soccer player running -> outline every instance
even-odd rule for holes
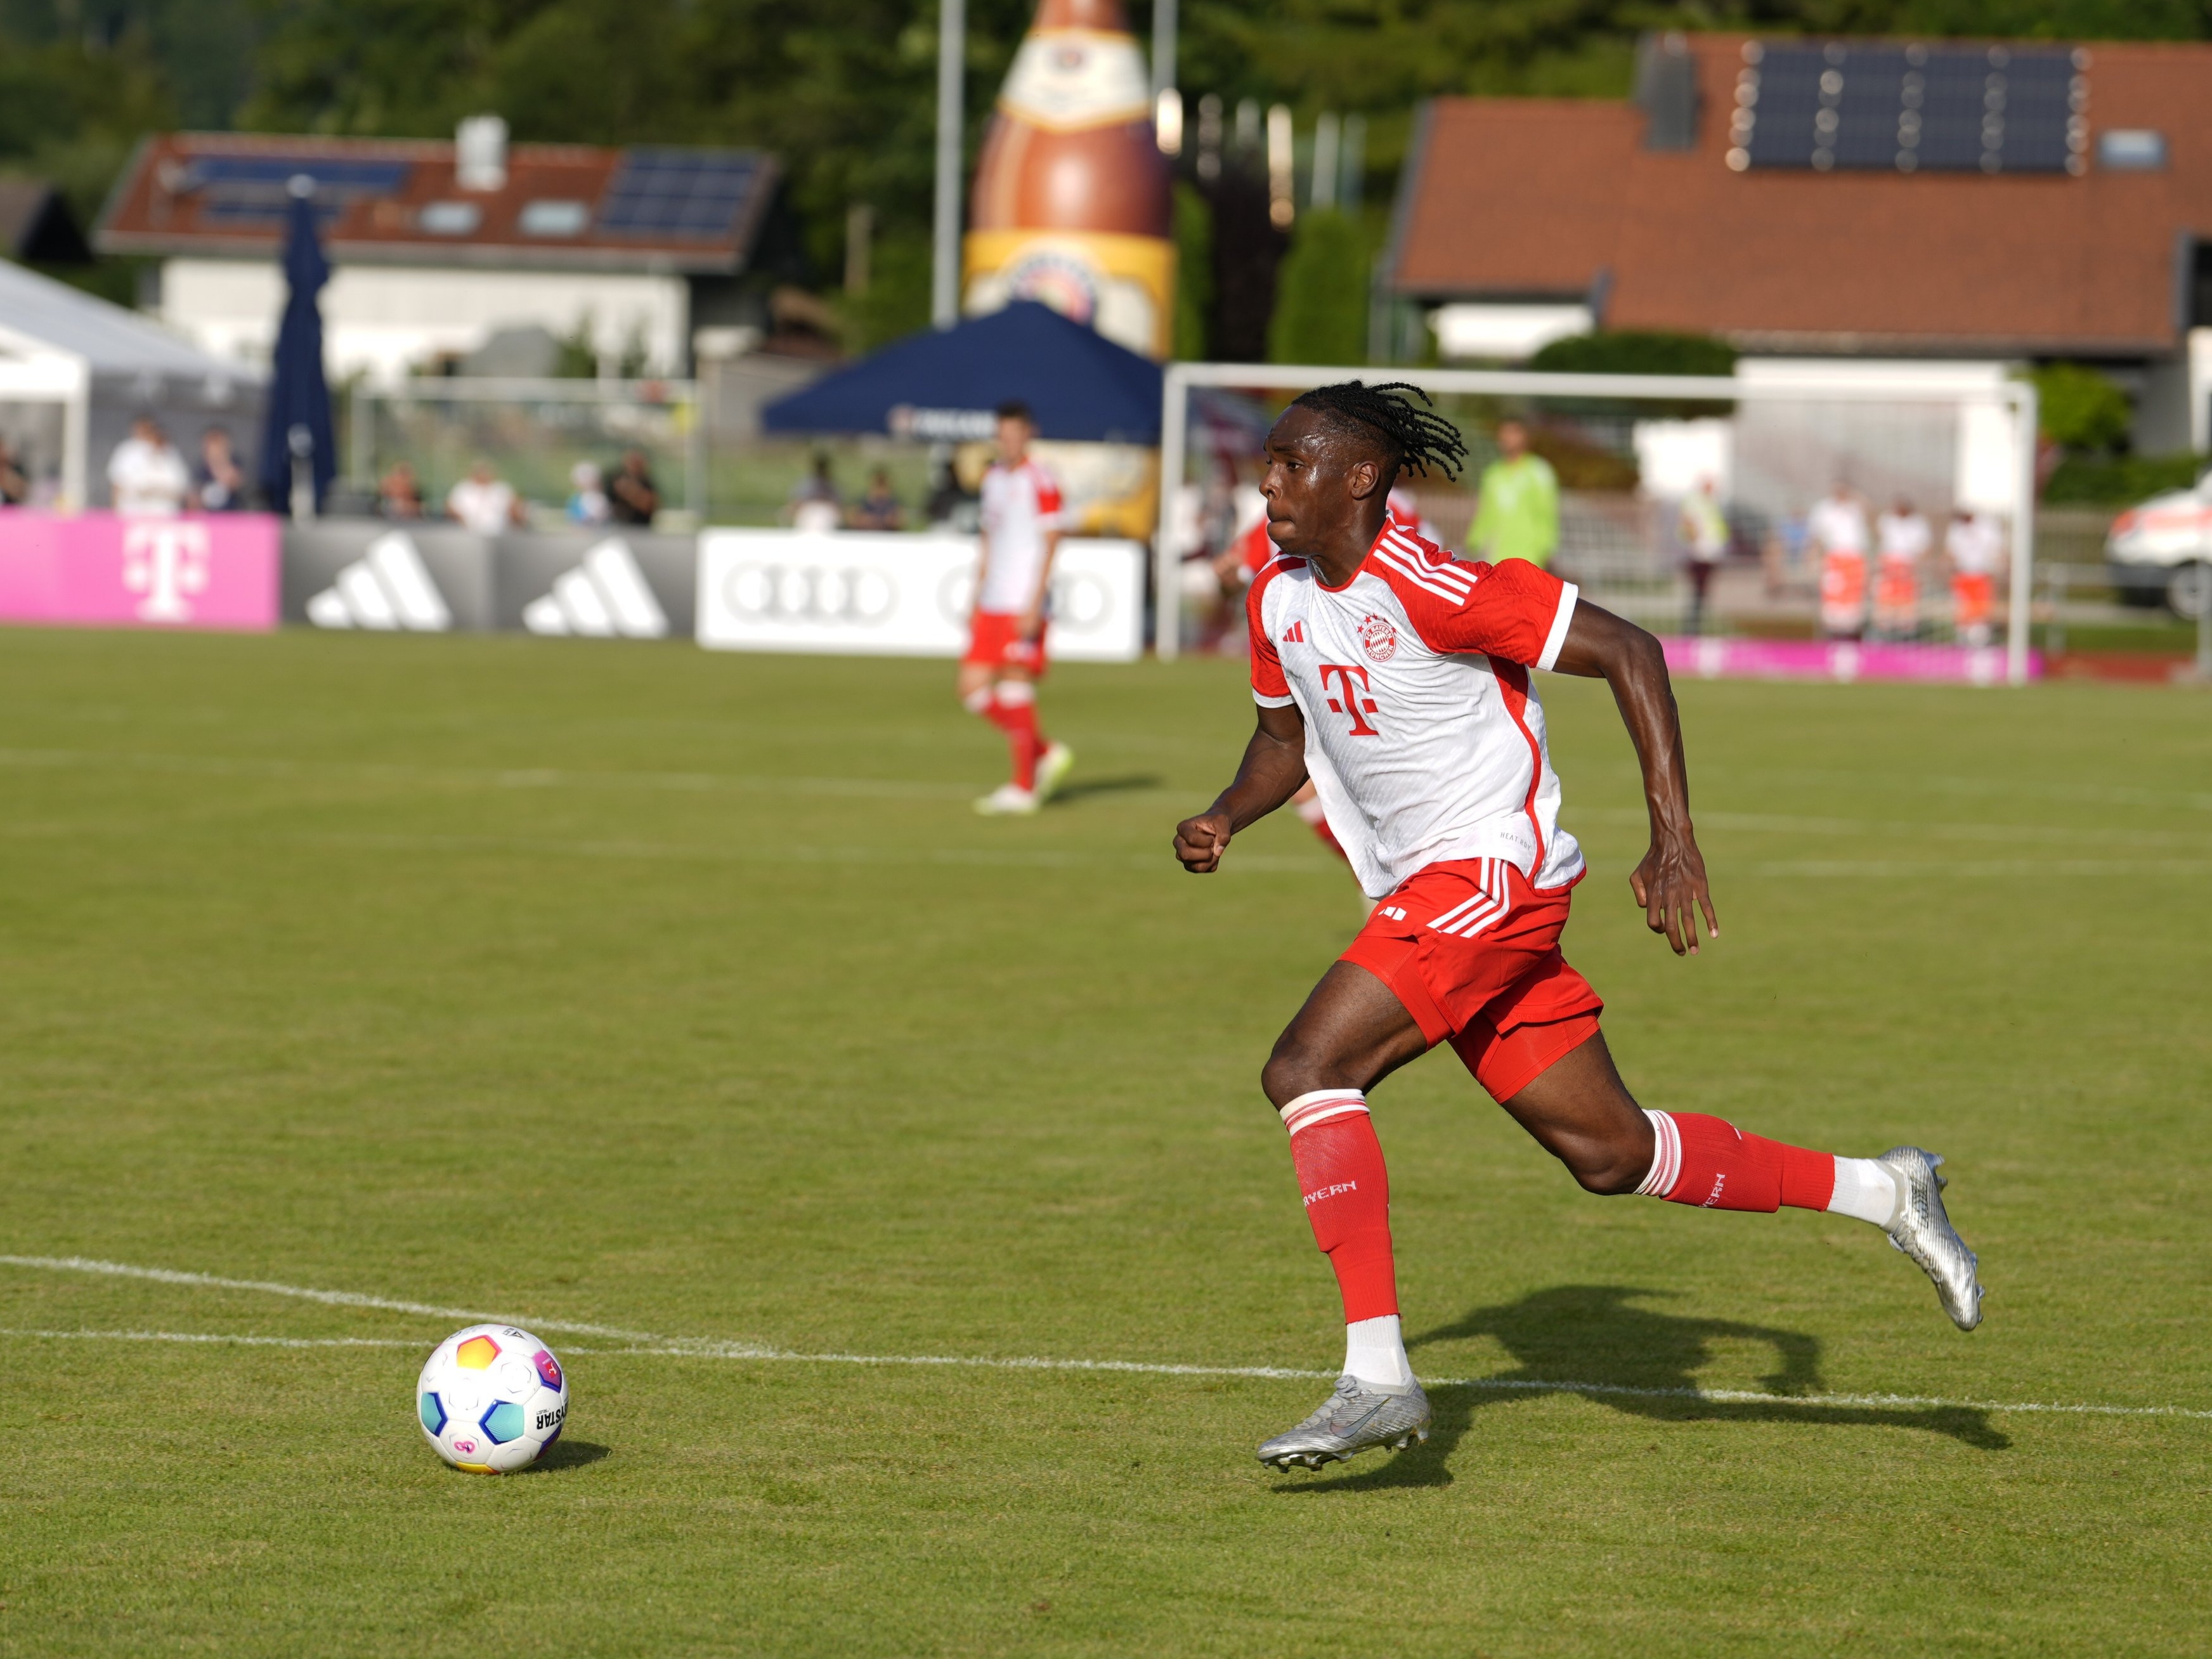
[[[1056,478],[1028,453],[1036,431],[1029,407],[1011,400],[995,410],[998,459],[987,471],[981,489],[981,527],[969,643],[960,665],[957,688],[964,708],[1000,726],[1008,740],[1012,772],[1009,781],[974,805],[987,816],[1033,814],[1058,789],[1074,762],[1072,750],[1043,736],[1036,711],[1036,684],[1044,672],[1048,582],[1061,532],[1062,496]]]
[[[1370,1118],[1367,1090],[1441,1041],[1449,1041],[1477,1079],[1589,1192],[1646,1195],[1704,1207],[1772,1212],[1783,1205],[1851,1215],[1879,1226],[1933,1279],[1942,1306],[1963,1330],[1980,1321],[1976,1260],[1947,1220],[1935,1155],[1904,1146],[1871,1159],[1835,1157],[1769,1140],[1706,1115],[1643,1109],[1625,1088],[1599,1029],[1600,999],[1558,948],[1583,857],[1558,821],[1560,799],[1532,667],[1607,680],[1639,757],[1651,825],[1650,848],[1629,879],[1649,926],[1681,955],[1718,928],[1690,817],[1681,732],[1659,642],[1528,562],[1465,562],[1386,522],[1383,500],[1401,466],[1453,471],[1465,448],[1454,428],[1408,396],[1416,387],[1353,382],[1316,388],[1297,399],[1270,432],[1264,487],[1279,556],[1255,580],[1247,603],[1257,724],[1235,779],[1208,810],[1176,827],[1175,854],[1194,873],[1217,870],[1235,834],[1281,805],[1310,775],[1365,890],[1380,901],[1369,922],[1281,1035],[1262,1073],[1262,1087],[1284,1121],[1310,1224],[1338,1278],[1346,1324],[1346,1358],[1333,1396],[1304,1422],[1260,1446],[1263,1463],[1311,1467],[1425,1435],[1431,1412],[1401,1343],[1383,1158]]]

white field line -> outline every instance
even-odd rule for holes
[[[805,1352],[716,1340],[663,1337],[596,1325],[441,1307],[366,1295],[71,1257],[0,1256],[0,1264],[43,1271],[76,1272],[202,1287],[253,1291],[338,1305],[611,1338],[629,1345],[616,1348],[571,1347],[569,1352],[808,1364],[926,1367],[1269,1380],[1334,1381],[1335,1372],[1261,1366],[1221,1366],[1073,1358]],[[1580,1381],[1430,1376],[1419,1379],[1428,1387],[1689,1401],[1718,1405],[1750,1404],[1822,1408],[1850,1407],[1979,1410],[1995,1413],[2212,1419],[2212,1409],[2069,1402],[2013,1402],[1877,1393],[1787,1395],[1758,1391],[1644,1387]],[[41,1340],[102,1340],[300,1347],[404,1347],[421,1351],[422,1344],[394,1340],[294,1338],[143,1331],[33,1330],[0,1328],[0,1337]]]

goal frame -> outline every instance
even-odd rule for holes
[[[1662,401],[1929,403],[1955,406],[1978,404],[2005,408],[2012,419],[2016,464],[2011,504],[2011,563],[2005,651],[2005,683],[2016,686],[2027,684],[2034,541],[2038,396],[2033,383],[2021,379],[1966,386],[1932,363],[1925,378],[1904,375],[1879,386],[1839,383],[1820,367],[1795,371],[1777,366],[1752,380],[1735,376],[1673,376],[1504,370],[1383,368],[1371,365],[1289,365],[1176,361],[1164,370],[1159,515],[1154,544],[1157,655],[1170,660],[1180,653],[1179,550],[1171,524],[1177,489],[1188,465],[1189,393],[1198,387],[1295,391],[1385,372],[1404,376],[1431,392],[1504,397]]]

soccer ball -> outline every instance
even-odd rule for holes
[[[503,1325],[483,1324],[463,1328],[441,1342],[426,1362],[417,1383],[416,1398],[420,1426],[438,1455],[453,1467],[478,1474],[508,1473],[526,1468],[560,1437],[568,1403],[568,1386],[562,1365],[546,1346],[526,1331]]]

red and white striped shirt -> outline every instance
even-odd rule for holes
[[[981,488],[981,515],[985,540],[985,572],[977,608],[985,612],[1020,614],[1034,601],[1044,562],[1048,532],[1061,528],[1063,504],[1060,485],[1051,471],[1032,459],[1012,467],[994,462],[985,474]]]
[[[1298,706],[1306,724],[1306,763],[1330,823],[1366,894],[1379,899],[1427,865],[1453,860],[1498,856],[1517,866],[1535,888],[1553,889],[1578,878],[1584,866],[1578,843],[1557,825],[1561,787],[1549,761],[1543,713],[1528,669],[1553,667],[1566,635],[1577,591],[1528,562],[1463,562],[1395,523],[1386,522],[1360,568],[1343,588],[1330,590],[1308,561],[1285,554],[1262,570],[1248,594],[1253,695],[1265,707]]]

